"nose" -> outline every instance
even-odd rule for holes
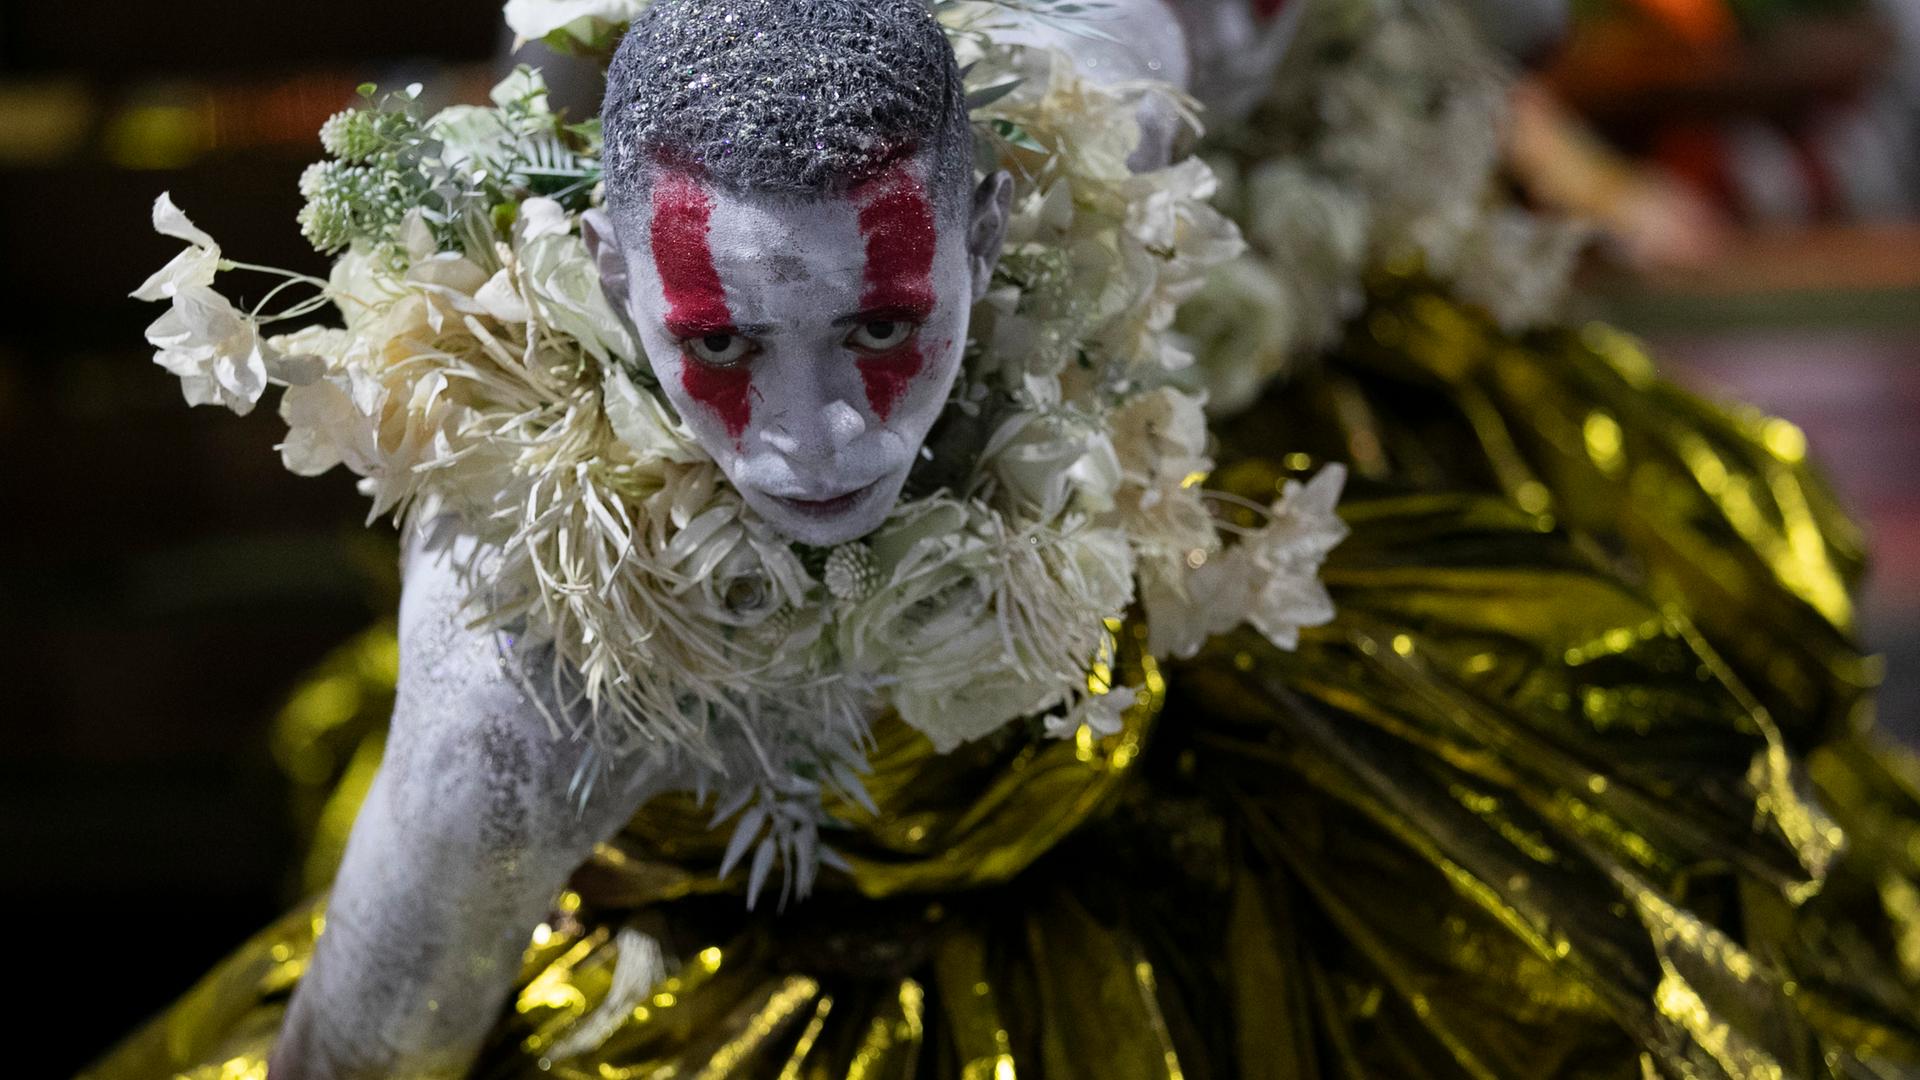
[[[836,399],[814,409],[789,409],[761,433],[762,441],[797,464],[830,464],[867,430],[866,421],[859,411],[842,399]]]

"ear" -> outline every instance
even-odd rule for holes
[[[594,208],[581,215],[582,237],[600,277],[604,292],[622,318],[629,318],[630,290],[630,276],[625,254],[618,240],[614,221],[604,208]]]
[[[967,243],[973,298],[976,303],[985,295],[1003,247],[1010,213],[1012,182],[1010,174],[1003,170],[989,175],[978,187],[973,196],[967,233]]]

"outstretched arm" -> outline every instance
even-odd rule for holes
[[[457,567],[476,551],[471,536],[427,538],[428,526],[410,539],[401,612],[401,672],[386,759],[355,823],[310,969],[293,999],[270,1065],[271,1080],[332,1080],[363,1077],[455,1077],[463,1074],[511,988],[528,937],[567,878],[597,843],[616,832],[652,788],[648,767],[633,760],[615,764],[583,809],[569,793],[584,745],[552,737],[544,717],[504,669],[497,635],[468,628]]]

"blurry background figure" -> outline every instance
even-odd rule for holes
[[[1535,70],[1515,92],[1514,166],[1517,182],[1536,198],[1601,222],[1614,255],[1636,266],[1666,269],[1705,267],[1736,244],[1735,226],[1904,221],[1920,203],[1920,1],[1891,0],[1471,0],[1470,6],[1492,39]]]
[[[1488,38],[1508,53],[1521,73],[1513,86],[1508,151],[1512,181],[1530,200],[1594,222],[1599,234],[1587,280],[1592,311],[1651,338],[1667,374],[1712,396],[1743,401],[1796,422],[1870,530],[1875,569],[1864,607],[1869,642],[1888,657],[1888,682],[1880,702],[1887,729],[1920,738],[1920,486],[1912,466],[1920,457],[1920,0],[1462,0]]]
[[[0,766],[0,932],[34,996],[58,1002],[113,965],[117,994],[86,993],[82,1030],[33,1033],[20,1076],[64,1076],[167,1001],[290,900],[298,870],[284,774],[328,767],[270,739],[271,719],[302,672],[395,608],[392,539],[361,527],[364,504],[343,472],[303,482],[263,451],[285,428],[268,407],[245,419],[181,407],[177,380],[153,366],[141,333],[156,312],[126,295],[177,246],[146,228],[152,198],[164,189],[238,259],[322,272],[296,224],[299,173],[322,153],[314,134],[327,116],[354,103],[358,84],[425,85],[429,105],[483,99],[509,57],[496,0],[418,6],[374,0],[280,0],[270,12],[239,0],[177,0],[97,12],[29,0],[0,0],[0,480],[0,676],[10,721]],[[1920,0],[1462,0],[1531,76],[1515,90],[1512,181],[1536,201],[1595,219],[1606,234],[1592,276],[1594,311],[1650,338],[1670,373],[1713,395],[1746,399],[1796,422],[1871,530],[1878,567],[1867,605],[1869,640],[1889,656],[1888,730],[1920,737],[1920,229],[1916,225],[1920,75]],[[531,45],[516,55],[546,68],[556,101],[592,114],[598,73]],[[323,717],[353,708],[324,685],[287,707]],[[120,924],[138,955],[112,954]]]

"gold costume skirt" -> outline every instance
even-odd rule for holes
[[[1857,540],[1785,422],[1709,407],[1657,381],[1635,345],[1601,327],[1511,339],[1416,279],[1388,279],[1346,345],[1222,430],[1216,487],[1264,501],[1283,480],[1340,459],[1355,472],[1344,513],[1354,531],[1326,568],[1340,615],[1288,654],[1247,632],[1216,639],[1194,660],[1156,667],[1123,626],[1121,676],[1143,691],[1120,734],[1053,743],[1020,726],[944,757],[897,723],[877,731],[871,788],[880,813],[837,806],[850,873],[827,872],[814,897],[780,912],[746,912],[739,880],[716,875],[724,836],[689,802],[657,800],[579,873],[530,941],[519,983],[473,1075],[480,1077],[948,1078],[1759,1078],[1920,1076],[1920,763],[1870,741],[1871,667],[1852,641],[1848,594],[1861,565]],[[260,1077],[280,1017],[325,921],[319,898],[257,937],[87,1075],[102,1080]],[[390,632],[347,647],[287,707],[278,744],[315,825],[312,881],[322,887],[375,766],[394,673]],[[678,966],[655,982],[633,956],[656,941]]]

